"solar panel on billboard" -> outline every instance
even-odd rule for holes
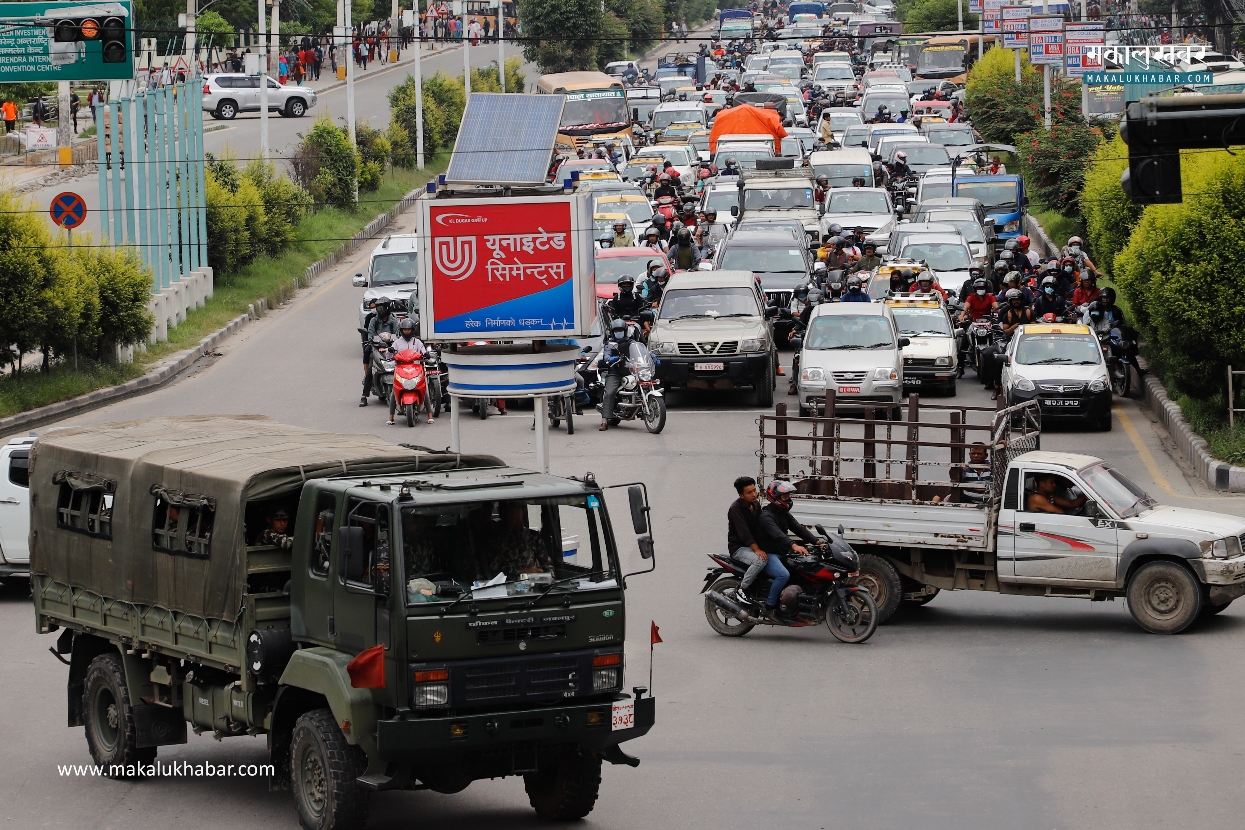
[[[546,182],[564,102],[564,96],[553,94],[525,94],[473,93],[468,100],[446,176],[448,184],[494,184],[516,186],[540,185]]]

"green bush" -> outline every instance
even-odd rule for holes
[[[1040,127],[1017,138],[1017,151],[1026,174],[1032,198],[1067,217],[1076,219],[1080,214],[1081,189],[1091,154],[1102,140],[1082,122],[1054,124],[1049,132]]]
[[[100,357],[107,357],[109,348],[113,345],[127,346],[145,342],[152,328],[153,318],[147,307],[151,289],[151,276],[136,253],[129,249],[95,249],[91,256],[82,258],[80,267],[94,279],[99,291],[99,345],[97,352]]]
[[[517,57],[513,57],[506,60],[505,64],[506,80],[506,91],[509,93],[516,93],[520,94],[525,92],[525,85],[526,73],[522,72],[523,60]]]
[[[249,260],[251,252],[247,210],[237,202],[236,193],[218,179],[216,173],[209,169],[206,173],[206,221],[208,240],[208,261],[217,277],[222,279],[235,272]]]
[[[18,361],[21,355],[42,345],[46,318],[43,292],[50,281],[47,276],[60,270],[62,266],[59,248],[55,245],[46,222],[29,201],[18,197],[7,190],[0,190],[0,345],[0,365]]]
[[[373,193],[380,188],[383,178],[383,169],[377,161],[365,161],[359,168],[358,179],[359,193]]]
[[[1245,157],[1193,151],[1182,154],[1184,203],[1147,206],[1125,247],[1114,257],[1114,270],[1120,289],[1130,304],[1155,368],[1179,391],[1196,398],[1207,398],[1224,389],[1226,365],[1245,366],[1245,327],[1240,325],[1245,293],[1245,272],[1240,267],[1245,226]]]
[[[1143,206],[1135,203],[1126,196],[1120,184],[1121,175],[1128,166],[1128,147],[1117,134],[1111,141],[1103,143],[1095,152],[1086,171],[1080,204],[1085,223],[1089,245],[1096,265],[1109,273],[1114,273],[1114,261],[1117,254],[1127,243],[1142,214]]]
[[[256,254],[263,253],[277,255],[295,240],[295,226],[315,207],[311,196],[292,182],[289,178],[279,174],[271,163],[255,159],[242,172],[242,176],[255,187],[260,197],[263,214],[255,241],[259,249]]]
[[[308,190],[317,202],[340,207],[353,207],[355,203],[355,183],[360,164],[359,154],[351,144],[346,129],[335,126],[326,115],[318,120],[309,134],[303,138],[299,148],[302,154],[318,166]]]
[[[385,135],[391,147],[391,163],[396,167],[404,169],[411,169],[416,166],[417,160],[415,149],[415,143],[402,124],[394,118],[386,130]]]

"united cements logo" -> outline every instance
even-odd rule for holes
[[[437,237],[434,241],[434,262],[437,268],[453,281],[460,281],[467,278],[476,268],[475,236],[459,236],[457,237]]]

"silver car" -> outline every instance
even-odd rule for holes
[[[260,112],[260,92],[259,75],[231,74],[206,75],[204,81],[203,110],[219,120],[232,120],[241,112]],[[283,86],[269,76],[268,81],[268,110],[289,117],[301,117],[318,103],[316,93],[311,88],[287,85]]]

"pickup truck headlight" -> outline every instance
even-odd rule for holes
[[[741,351],[746,353],[753,352],[760,352],[766,350],[768,345],[766,337],[757,339],[746,339],[741,342]]]
[[[649,350],[654,354],[660,355],[667,354],[674,354],[676,350],[676,344],[673,342],[649,342]]]
[[[943,356],[935,359],[935,367],[950,367],[952,364],[952,358],[948,356]]]
[[[1016,389],[1023,391],[1033,391],[1035,388],[1033,381],[1023,376],[1016,376],[1014,380],[1014,385]]]
[[[825,378],[824,371],[820,368],[804,368],[801,372],[801,380],[812,382],[824,382]]]
[[[413,707],[417,709],[442,708],[449,706],[449,672],[445,669],[438,670],[418,671],[414,672],[414,683],[412,693]]]
[[[1223,559],[1232,558],[1242,555],[1241,540],[1237,537],[1227,537],[1221,539],[1200,542],[1200,546],[1203,558],[1218,558]]]
[[[874,381],[898,380],[898,374],[892,367],[880,367],[875,369],[873,376]]]
[[[1109,381],[1108,377],[1104,375],[1097,378],[1090,382],[1088,386],[1088,390],[1095,393],[1104,391],[1109,388]]]

